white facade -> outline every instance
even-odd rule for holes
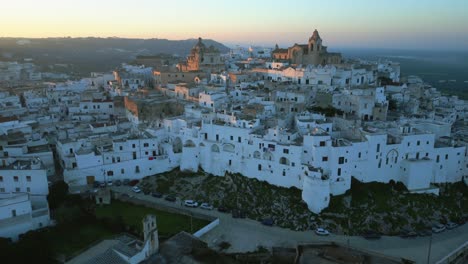
[[[19,239],[19,235],[23,234],[29,231],[45,227],[50,224],[50,218],[48,205],[46,196],[36,196],[25,193],[0,193],[0,237],[4,237],[9,238],[15,241]]]

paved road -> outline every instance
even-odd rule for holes
[[[130,187],[126,186],[117,187],[113,185],[112,190],[127,193],[134,196],[139,199],[145,200],[179,209],[191,210],[220,218],[220,224],[201,238],[210,246],[215,248],[218,243],[222,241],[228,241],[231,245],[227,252],[240,252],[253,251],[260,245],[265,247],[280,246],[294,247],[299,243],[326,241],[333,241],[345,244],[349,242],[350,246],[374,251],[396,257],[401,257],[413,260],[419,263],[426,263],[428,253],[430,237],[421,237],[404,239],[399,237],[389,237],[385,236],[378,240],[367,240],[358,236],[353,236],[331,235],[327,237],[316,236],[312,231],[294,231],[278,227],[271,227],[265,226],[258,222],[248,219],[233,219],[230,214],[221,213],[215,210],[209,211],[198,208],[188,208],[181,206],[181,201],[174,202],[170,202],[143,194],[136,194],[132,192]],[[468,240],[468,225],[466,224],[453,230],[449,230],[442,233],[433,235],[431,253],[430,263],[434,263]]]

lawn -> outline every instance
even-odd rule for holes
[[[113,236],[114,234],[109,230],[105,228],[100,225],[94,224],[88,224],[86,225],[55,228],[51,228],[50,233],[48,233],[48,238],[50,238],[51,246],[54,252],[68,256],[72,255],[80,250],[84,249],[94,242],[102,240]]]
[[[168,212],[124,202],[113,200],[110,206],[97,207],[95,213],[97,218],[109,217],[113,218],[122,217],[122,218],[126,225],[136,227],[141,233],[142,227],[142,219],[148,214],[155,214],[157,219],[158,232],[160,236],[168,237],[176,234],[182,231],[193,233],[205,226],[210,222],[202,219],[194,218],[192,220],[192,229],[191,226],[190,216]]]

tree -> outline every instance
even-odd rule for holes
[[[53,210],[59,207],[67,197],[69,187],[68,184],[63,181],[59,181],[49,187],[49,194],[47,198],[48,198],[49,208]]]

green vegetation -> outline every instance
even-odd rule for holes
[[[76,224],[78,225],[63,227],[51,228],[47,234],[47,238],[50,243],[53,252],[66,255],[64,256],[71,256],[80,250],[87,248],[91,244],[98,241],[114,236],[115,234],[108,228],[99,224],[88,224],[82,225]]]
[[[209,202],[216,207],[223,206],[229,209],[241,209],[247,217],[256,220],[272,218],[275,225],[296,230],[307,230],[319,225],[326,227],[335,233],[360,234],[370,229],[386,234],[397,235],[404,229],[422,230],[437,222],[456,221],[468,214],[468,187],[461,182],[453,184],[445,184],[440,186],[440,195],[418,194],[410,194],[402,183],[396,183],[392,181],[388,184],[374,182],[368,183],[361,183],[353,178],[351,190],[342,195],[331,197],[329,206],[321,214],[317,215],[309,211],[306,204],[302,201],[301,190],[294,188],[283,188],[271,185],[266,182],[248,178],[238,174],[227,174],[223,177],[213,176],[201,172],[197,173],[185,173],[176,170],[166,173],[144,178],[141,184],[144,188],[155,189],[163,193],[173,193],[182,199],[194,199],[201,202]]]
[[[317,112],[323,114],[328,117],[332,117],[336,115],[342,115],[343,113],[343,111],[335,108],[331,106],[323,108],[324,107],[314,106],[315,107],[310,107],[306,109],[313,112]]]
[[[140,233],[142,232],[142,219],[148,214],[152,214],[156,215],[159,236],[168,237],[176,234],[182,231],[192,233],[209,224],[209,221],[196,218],[192,218],[192,227],[191,229],[190,216],[167,212],[155,209],[129,203],[113,200],[111,204],[106,206],[96,208],[96,217],[99,219],[103,219],[107,217],[115,220],[122,217],[123,223]]]
[[[62,182],[50,188],[51,192],[48,198],[55,208],[50,216],[57,221],[57,225],[29,232],[21,236],[19,241],[15,243],[0,238],[0,258],[3,263],[55,263],[58,256],[68,259],[92,244],[125,232],[142,237],[142,218],[148,214],[156,214],[160,238],[169,237],[183,230],[191,233],[191,225],[190,216],[177,214],[113,200],[111,205],[96,208],[94,200],[84,198],[79,195],[67,195],[68,186]],[[209,221],[192,218],[192,224],[193,232],[207,225]]]

